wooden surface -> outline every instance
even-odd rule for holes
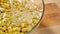
[[[56,3],[59,8],[60,8],[60,0],[44,0],[45,3]]]
[[[55,3],[48,3],[50,4],[45,4],[45,10],[43,18],[39,27],[39,28],[32,32],[31,34],[60,34],[60,11],[58,7]]]
[[[48,3],[50,4],[46,4],[45,7],[44,17],[43,18],[40,26],[43,27],[52,26],[56,25],[60,25],[60,11],[58,7],[55,3]]]

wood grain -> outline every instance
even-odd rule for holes
[[[45,10],[44,15],[42,21],[40,25],[40,27],[47,27],[56,25],[60,25],[60,11],[58,7],[55,3],[48,3],[50,4],[45,4]]]

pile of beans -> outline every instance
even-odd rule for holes
[[[29,32],[30,30],[31,32],[31,30],[38,22],[40,18],[39,13],[40,15],[40,11],[38,10],[40,10],[35,3],[34,3],[29,0],[11,0],[13,1],[7,0],[0,0],[0,34],[25,34]],[[10,2],[11,2],[11,3],[10,4]]]

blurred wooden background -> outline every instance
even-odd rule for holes
[[[44,0],[45,4],[50,3],[56,3],[59,8],[60,8],[60,0]]]
[[[49,26],[60,25],[60,10],[57,5],[58,4],[52,3],[47,3],[49,4],[45,4],[45,10],[43,18],[41,22],[40,27],[45,27]]]
[[[60,0],[44,0],[45,6],[44,16],[40,25],[41,27],[48,26],[56,25],[60,24]]]

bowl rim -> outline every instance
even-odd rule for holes
[[[45,9],[44,0],[42,0],[43,8],[42,15],[38,22],[28,33],[29,33],[35,29],[38,25],[38,23],[39,25],[41,20],[42,20],[44,13]]]

